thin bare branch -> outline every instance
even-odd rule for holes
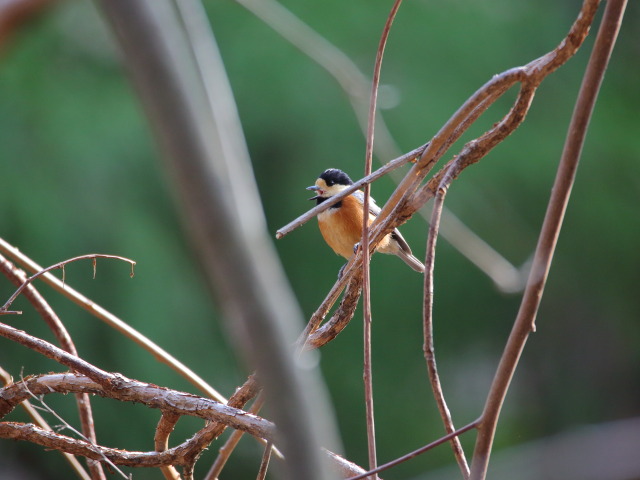
[[[265,447],[260,466],[258,474],[255,480],[263,480],[265,479],[272,451],[272,443],[268,442]]]
[[[364,248],[362,253],[363,297],[363,373],[366,419],[369,466],[370,471],[377,467],[377,459],[375,433],[374,401],[373,397],[371,325],[372,321],[370,286],[370,252],[368,248]],[[395,0],[384,26],[377,50],[370,96],[367,126],[364,177],[371,175],[373,156],[375,125],[377,101],[383,55],[392,24],[402,0]],[[369,245],[369,216],[370,194],[371,185],[367,182],[364,187],[362,237],[361,244],[365,246]],[[376,480],[378,475],[373,475],[371,479]]]
[[[231,406],[221,404],[213,400],[130,379],[118,374],[107,374],[110,378],[110,383],[106,386],[96,382],[85,374],[62,373],[27,377],[22,381],[0,389],[0,418],[3,418],[14,409],[16,405],[33,395],[45,395],[55,393],[88,393],[125,402],[137,402],[152,408],[180,415],[187,415],[222,423],[233,428],[242,430],[254,436],[268,440],[274,438],[275,428],[273,423],[262,418]]]
[[[479,421],[477,420],[471,423],[424,446],[396,459],[378,467],[374,471],[370,471],[354,476],[350,477],[346,480],[361,480],[375,473],[376,474],[391,468],[405,462],[438,446],[451,440],[451,439],[477,427]]]
[[[97,254],[88,254],[79,256],[69,259],[63,261],[45,268],[34,274],[30,277],[26,279],[23,283],[14,293],[0,309],[0,314],[9,313],[8,309],[16,298],[20,295],[27,286],[37,278],[52,270],[63,269],[63,273],[66,265],[73,262],[86,259],[90,259],[94,260],[98,258],[102,258],[115,259],[130,263],[131,267],[131,272],[130,276],[133,277],[134,273],[134,269],[136,262],[127,258],[115,255]]]
[[[587,129],[603,77],[615,43],[626,5],[626,0],[608,0],[605,11],[578,97],[569,128],[565,144],[540,234],[533,261],[532,268],[522,300],[520,308],[494,378],[482,415],[471,470],[471,480],[481,480],[485,478],[497,422],[507,391],[527,339],[535,324],[535,320],[566,208],[568,202]],[[591,13],[591,19],[599,2],[595,1],[586,1],[577,24]]]
[[[366,470],[354,463],[348,460],[341,456],[327,450],[325,452],[329,457],[338,471],[342,478],[348,478],[357,475],[365,474]]]
[[[61,280],[49,273],[42,275],[42,281],[67,298],[134,342],[150,353],[158,360],[171,368],[206,395],[222,403],[226,403],[227,399],[198,375],[147,337],[102,307],[68,285],[64,285]],[[17,249],[0,237],[0,252],[7,256],[20,265],[32,272],[37,272],[44,269]]]
[[[23,294],[39,314],[54,334],[62,349],[74,355],[78,355],[76,348],[66,328],[56,313],[32,284],[28,283],[25,273],[16,267],[0,254],[0,271],[15,285],[23,289]],[[89,396],[85,394],[76,394],[76,400],[82,427],[82,434],[92,442],[97,444],[93,415]],[[106,479],[104,472],[101,465],[89,460],[89,466],[93,480],[102,480]]]
[[[169,447],[168,442],[169,438],[175,427],[181,415],[166,411],[162,413],[158,426],[157,424],[154,440],[155,451],[159,452],[166,451]],[[182,478],[176,468],[171,465],[161,467],[161,471],[166,480],[179,480]]]
[[[39,427],[46,431],[53,431],[49,424],[46,421],[31,404],[29,400],[25,400],[19,404],[25,410],[29,416],[35,423]],[[80,479],[84,480],[91,480],[90,476],[75,456],[66,452],[62,452],[62,454]],[[7,371],[0,367],[0,376],[5,386],[13,384],[13,380],[11,376]]]
[[[458,136],[470,126],[468,119],[477,116],[477,112],[486,110],[489,106],[487,99],[496,100],[516,83],[521,83],[520,92],[512,109],[492,128],[478,139],[467,143],[458,157],[464,156],[464,161],[459,161],[457,169],[454,173],[455,179],[463,169],[483,158],[500,142],[513,132],[523,121],[531,103],[535,90],[542,80],[570,58],[577,50],[586,37],[597,8],[597,0],[586,1],[577,19],[572,26],[566,39],[554,50],[523,67],[513,68],[495,76],[479,89],[461,106],[432,139],[419,160],[401,182],[371,226],[372,234],[370,249],[385,235],[409,218],[433,196],[450,162],[419,189],[419,185],[436,162],[446,153],[452,136]]]
[[[284,236],[301,226],[305,223],[345,197],[360,189],[367,184],[369,184],[401,166],[413,161],[421,155],[428,145],[428,143],[390,161],[368,176],[357,181],[352,185],[313,208],[286,225],[280,228],[276,233],[276,239],[280,239]]]
[[[423,327],[424,331],[424,352],[430,381],[436,402],[447,433],[453,433],[455,429],[449,409],[446,403],[436,364],[433,336],[433,315],[434,281],[435,252],[444,202],[448,189],[453,179],[451,172],[454,168],[450,168],[449,174],[444,177],[439,187],[435,198],[427,242],[425,265],[423,315],[424,321]],[[453,451],[464,478],[469,478],[469,468],[459,437],[453,437],[450,441]]]
[[[361,271],[357,271],[360,263],[355,263],[345,268],[343,278],[345,282],[353,270],[356,270],[348,281],[347,289],[339,306],[333,316],[324,324],[320,327],[314,330],[304,341],[304,348],[319,348],[335,338],[348,324],[354,315],[361,292],[362,286],[362,278]],[[328,296],[323,305],[323,307],[328,300],[332,300]],[[312,320],[314,320],[315,314]]]
[[[239,430],[234,430],[223,446],[219,450],[219,454],[210,469],[205,478],[205,480],[217,480],[226,463],[244,434],[245,433]],[[264,404],[264,397],[260,395],[249,410],[250,413],[257,415]]]

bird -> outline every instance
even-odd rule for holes
[[[321,234],[328,245],[337,254],[349,260],[357,249],[362,236],[364,194],[361,190],[357,190],[318,214],[318,223]],[[349,187],[353,182],[347,174],[340,169],[330,168],[320,174],[314,184],[306,189],[313,191],[317,194],[308,200],[316,200],[318,205]],[[377,252],[399,256],[409,267],[418,272],[424,273],[426,267],[412,253],[411,248],[398,230],[395,229],[381,240],[376,248]],[[369,207],[369,225],[377,217],[381,209],[370,196]]]

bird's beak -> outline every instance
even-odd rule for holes
[[[314,185],[306,188],[307,190],[316,191],[316,192],[320,190],[320,189],[318,186]],[[309,200],[316,200],[321,195],[317,195],[315,196],[308,199]]]

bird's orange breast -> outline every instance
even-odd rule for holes
[[[330,208],[318,216],[318,222],[321,233],[328,245],[333,249],[335,253],[349,259],[353,254],[354,245],[360,241],[362,234],[363,212],[362,204],[353,196],[348,196],[342,202],[340,207],[336,208]]]

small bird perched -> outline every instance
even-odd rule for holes
[[[353,255],[355,246],[360,242],[362,236],[364,192],[358,190],[333,205],[318,215],[318,222],[321,233],[327,244],[333,249],[335,253],[349,259]],[[318,205],[354,183],[347,174],[338,169],[331,168],[324,171],[312,186],[306,188],[318,194],[308,200],[316,200]],[[376,247],[376,251],[387,254],[392,254],[399,257],[414,270],[423,273],[425,269],[424,265],[414,256],[408,244],[396,228],[391,233],[385,236]],[[369,225],[381,210],[370,197],[369,206]]]

